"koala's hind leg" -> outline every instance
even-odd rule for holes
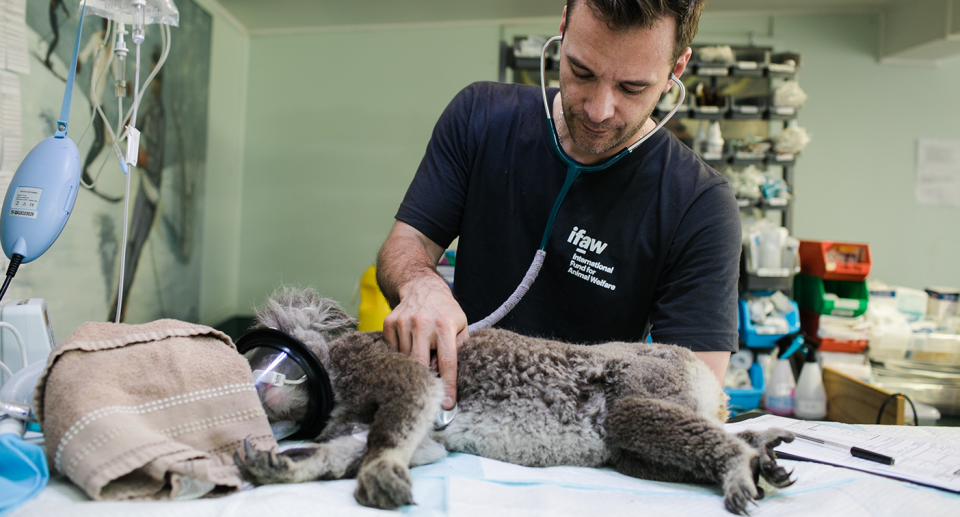
[[[300,448],[290,449],[281,453],[259,451],[253,448],[248,440],[244,441],[242,456],[239,447],[234,459],[245,479],[257,485],[283,483],[291,483],[352,477],[357,473],[366,448],[364,443],[350,436],[344,436],[326,443]]]
[[[633,397],[615,402],[610,408],[605,423],[609,435],[622,450],[614,459],[611,466],[624,474],[654,480],[720,484],[723,490],[725,507],[732,513],[745,515],[747,504],[759,497],[755,473],[759,466],[757,450],[741,440],[725,432],[723,428],[685,407],[670,402]]]

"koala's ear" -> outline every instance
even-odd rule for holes
[[[298,330],[309,330],[324,333],[326,337],[331,337],[356,325],[356,320],[344,312],[337,302],[331,299],[322,297],[315,289],[292,286],[281,286],[271,296],[265,306],[256,308],[257,319],[261,327],[271,327],[292,335],[296,334]]]

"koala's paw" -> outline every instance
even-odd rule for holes
[[[239,468],[244,479],[254,484],[260,485],[297,482],[295,463],[305,451],[316,452],[312,449],[295,449],[279,454],[273,451],[261,451],[254,448],[250,442],[249,438],[245,438],[243,445],[234,453],[234,460]]]
[[[411,490],[412,483],[408,467],[395,461],[384,458],[379,458],[366,464],[361,468],[357,477],[358,485],[355,494],[356,500],[363,506],[385,509],[393,509],[414,503]]]
[[[724,495],[724,506],[729,512],[739,515],[748,515],[747,505],[764,496],[757,485],[754,472],[758,462],[756,457],[749,459],[741,457],[739,461],[735,461],[736,466],[726,472],[723,477],[722,484]]]
[[[795,437],[793,433],[780,429],[770,429],[757,434],[758,443],[756,444],[759,454],[759,473],[765,480],[775,487],[780,488],[792,485],[795,481],[790,478],[793,471],[788,471],[777,464],[774,448],[785,442],[789,443],[793,441]]]

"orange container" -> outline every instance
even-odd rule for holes
[[[827,241],[809,241],[801,240],[799,250],[801,266],[801,272],[828,280],[851,281],[864,281],[869,274],[872,264],[869,244],[846,243]]]
[[[868,342],[865,340],[837,340],[829,338],[825,338],[821,340],[819,350],[821,351],[851,353],[856,354],[861,353],[867,348]]]
[[[861,353],[868,347],[868,341],[864,339],[860,339],[840,340],[832,338],[819,338],[819,328],[820,314],[809,310],[800,309],[800,314],[801,328],[805,338],[816,345],[818,350],[830,352]]]

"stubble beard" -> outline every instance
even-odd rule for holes
[[[627,145],[629,140],[639,132],[649,118],[653,110],[653,106],[631,127],[622,126],[618,127],[614,124],[600,124],[600,130],[613,131],[610,135],[602,137],[585,131],[580,124],[585,120],[587,126],[596,128],[595,124],[589,122],[589,119],[585,113],[568,105],[561,85],[561,101],[563,108],[563,122],[572,141],[582,152],[589,154],[602,154],[612,149]]]

